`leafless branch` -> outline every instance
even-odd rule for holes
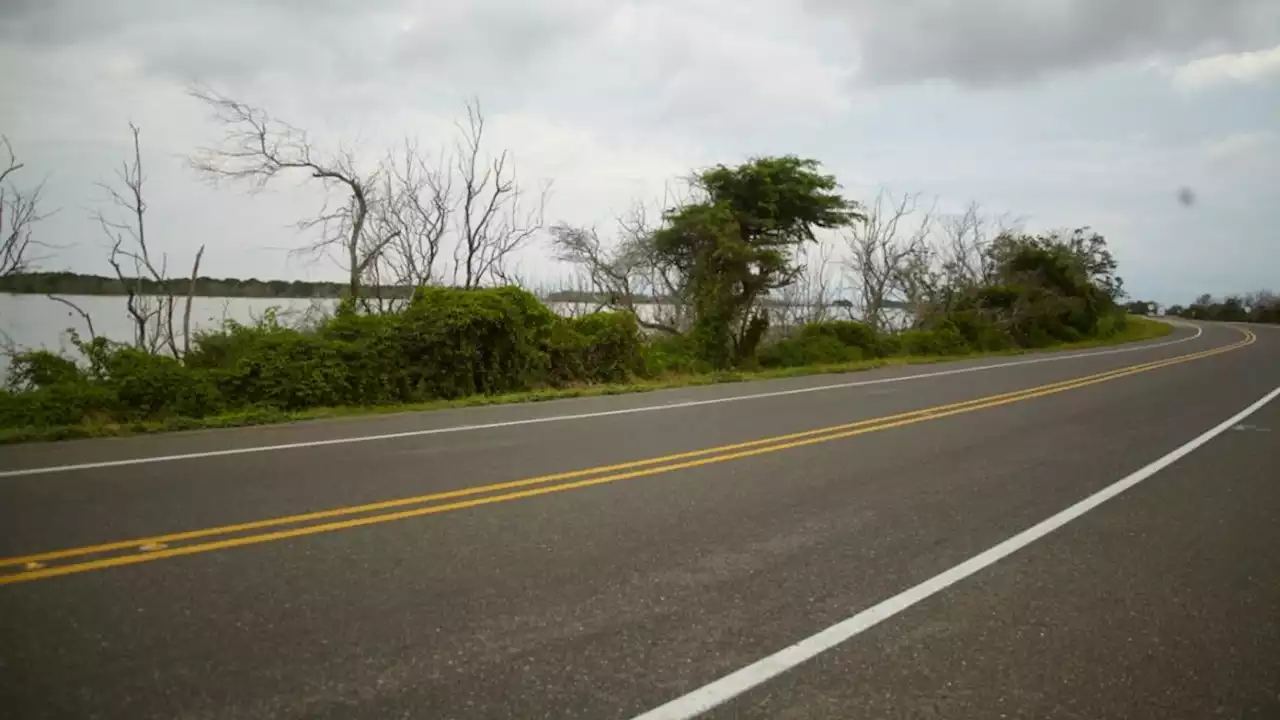
[[[488,279],[499,279],[505,272],[505,265],[514,253],[542,230],[545,220],[545,208],[551,189],[545,184],[535,198],[528,198],[518,181],[508,152],[504,149],[494,158],[487,158],[483,149],[485,120],[478,102],[474,100],[466,104],[467,124],[457,124],[460,135],[455,147],[455,167],[461,187],[456,227],[457,243],[454,249],[454,282],[466,288],[478,287]]]
[[[42,244],[33,240],[32,230],[34,225],[49,216],[39,211],[44,189],[44,182],[25,190],[14,184],[13,179],[26,165],[19,162],[7,137],[0,135],[0,144],[6,156],[0,167],[0,277],[27,271],[39,259],[31,255],[32,248]]]
[[[298,223],[301,229],[319,228],[320,236],[308,250],[324,254],[333,248],[340,248],[340,257],[349,274],[349,292],[352,298],[360,298],[362,278],[380,253],[394,238],[390,235],[368,241],[365,234],[378,178],[377,171],[367,175],[359,172],[353,152],[341,150],[321,155],[304,130],[272,117],[265,111],[204,88],[191,88],[187,93],[212,109],[214,119],[224,127],[223,140],[216,146],[200,148],[191,158],[191,166],[212,182],[228,181],[245,183],[254,191],[262,189],[276,177],[289,172],[304,172],[328,189],[340,189],[344,199],[336,212],[322,211],[317,217]]]
[[[62,297],[51,294],[46,294],[49,299],[67,306],[77,313],[85,323],[89,332],[91,340],[98,337],[94,324],[90,315],[82,308],[77,304],[72,301]]]
[[[140,127],[129,123],[133,145],[133,157],[124,161],[116,171],[114,181],[97,184],[105,192],[107,207],[115,209],[112,214],[100,209],[93,215],[108,240],[108,261],[126,294],[126,309],[133,326],[133,344],[137,348],[153,354],[165,350],[175,358],[182,357],[189,345],[189,321],[191,297],[194,290],[194,274],[188,293],[183,332],[183,346],[180,350],[177,340],[175,317],[177,300],[168,278],[168,257],[166,253],[155,254],[146,226],[148,205],[145,198],[146,180],[140,146]],[[204,250],[203,245],[197,255],[195,265],[197,269]],[[153,283],[154,291],[149,291],[146,283]]]
[[[558,259],[571,263],[580,269],[595,295],[601,298],[603,306],[632,311],[641,327],[669,334],[678,334],[686,327],[688,309],[685,297],[686,285],[682,275],[656,252],[651,241],[653,229],[645,205],[636,205],[631,212],[617,219],[618,237],[611,247],[605,245],[594,228],[575,228],[562,223],[551,228],[553,243]]]
[[[390,240],[374,253],[366,253],[375,260],[367,270],[370,279],[380,286],[386,284],[409,288],[436,284],[442,280],[438,262],[443,242],[449,230],[449,221],[455,206],[452,168],[442,160],[433,162],[415,139],[406,138],[402,146],[385,157],[379,183],[378,201],[369,219],[369,242],[375,245],[382,239]]]
[[[852,226],[845,238],[849,252],[847,269],[855,291],[854,308],[868,325],[877,330],[886,330],[890,320],[887,311],[891,306],[907,304],[908,288],[912,282],[909,274],[915,267],[912,261],[924,252],[934,220],[933,208],[919,212],[919,195],[905,194],[896,199],[887,191],[881,190],[861,221]]]
[[[205,246],[201,244],[193,263],[183,316],[183,354],[184,358],[190,351],[191,327],[191,312],[199,275],[199,268],[205,248]]]

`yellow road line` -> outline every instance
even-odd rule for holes
[[[274,541],[459,510],[686,469],[856,436],[1053,394],[1231,351],[1256,342],[1254,333],[1241,329],[1246,339],[1235,344],[1023,390],[846,424],[645,460],[385,502],[134,540],[0,560],[0,565],[35,564],[30,571],[0,576],[2,585]],[[336,516],[552,482],[553,481],[657,464],[643,469],[444,504],[172,548],[165,546],[174,541]],[[40,566],[42,561],[126,549],[139,550],[144,546],[155,547],[153,551],[50,567]],[[702,455],[711,456],[682,462],[670,462]]]
[[[1124,367],[1040,386],[832,426],[616,464],[415,496],[201,529],[0,559],[0,567],[11,566],[121,550],[137,549],[156,543],[170,543],[357,514],[508,490],[665,463],[844,430],[979,404],[1058,386],[1074,385],[1080,381],[1162,364],[1168,359]]]

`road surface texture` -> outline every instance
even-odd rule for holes
[[[211,432],[0,448],[0,716],[7,718],[688,718],[1280,718],[1280,398],[1280,328],[1181,324],[1169,338],[1124,348],[1004,358],[623,396]]]

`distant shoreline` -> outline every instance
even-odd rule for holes
[[[206,298],[308,300],[312,299],[337,300],[346,295],[346,283],[326,281],[299,281],[201,277],[196,280],[194,296]],[[127,286],[139,283],[136,278],[126,278],[126,283],[113,277],[65,272],[18,273],[0,279],[0,294],[31,295],[128,296]],[[538,294],[541,300],[548,303],[607,304],[605,295],[573,290],[561,290]],[[190,279],[171,279],[161,282],[143,278],[140,285],[144,295],[171,294],[186,296],[190,287]],[[367,297],[409,298],[414,288],[406,286],[365,286],[364,293]],[[629,300],[633,305],[662,305],[668,302],[665,298],[642,297]],[[789,304],[776,300],[764,302],[766,306],[781,307]]]

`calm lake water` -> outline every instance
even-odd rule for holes
[[[67,328],[73,328],[84,338],[89,337],[88,329],[80,316],[71,309],[42,295],[0,294],[0,339],[24,349],[42,348],[54,351],[73,349],[67,340]],[[311,308],[313,303],[333,303],[321,300],[265,298],[220,298],[198,297],[193,300],[192,329],[211,329],[219,327],[224,320],[231,319],[241,322],[250,322],[261,316],[271,307],[278,307],[282,315],[295,317]],[[126,298],[122,296],[83,296],[67,295],[67,299],[75,303],[90,315],[98,334],[117,341],[128,342],[132,340],[133,325],[126,309]],[[4,377],[8,358],[0,358],[0,377]]]

